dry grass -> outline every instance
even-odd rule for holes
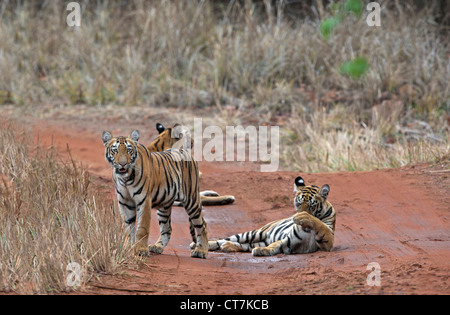
[[[395,117],[395,112],[391,112],[391,116],[382,119],[374,112],[374,120],[378,120],[373,128],[359,123],[354,114],[341,107],[337,107],[329,113],[325,111],[316,111],[312,116],[310,121],[302,117],[293,118],[289,121],[284,138],[284,162],[292,168],[307,172],[350,171],[357,171],[399,167],[427,162],[435,163],[447,159],[450,155],[450,144],[445,139],[449,139],[450,133],[447,132],[445,138],[438,137],[428,130],[421,131],[418,127],[413,130],[416,138],[412,137],[405,129],[401,128]],[[386,142],[386,133],[388,133],[390,141]],[[394,139],[390,135],[395,135]]]
[[[133,1],[127,6],[100,1],[95,3],[83,2],[82,27],[76,30],[67,26],[64,1],[55,0],[37,9],[27,2],[11,5],[2,13],[0,28],[0,67],[2,71],[0,86],[5,101],[27,104],[59,100],[70,104],[82,102],[93,104],[115,103],[121,104],[191,105],[225,103],[236,98],[243,99],[249,104],[275,109],[289,105],[298,105],[298,88],[303,84],[315,92],[317,102],[332,88],[340,91],[343,96],[365,107],[372,104],[382,93],[395,91],[407,83],[417,95],[410,95],[421,109],[430,109],[441,106],[449,92],[448,48],[427,10],[419,13],[407,5],[396,10],[383,8],[383,26],[379,28],[368,27],[363,19],[358,20],[350,16],[337,26],[329,40],[325,40],[318,31],[320,19],[294,21],[285,19],[266,3],[268,14],[261,15],[261,8],[251,1],[237,2],[231,9],[227,7],[220,10],[209,1]],[[369,60],[370,70],[364,78],[356,81],[339,73],[339,64],[357,56],[364,56]]]
[[[82,285],[95,274],[115,271],[127,258],[132,257],[130,240],[125,235],[120,217],[115,211],[112,201],[105,202],[99,193],[93,191],[88,173],[72,161],[62,162],[53,148],[45,149],[39,146],[33,150],[27,143],[27,135],[8,125],[3,124],[0,131],[0,222],[0,291],[20,293],[37,293],[42,294],[55,293],[75,289],[68,285],[67,278],[70,273],[66,270],[68,263],[75,262],[79,264],[84,275]]]
[[[376,166],[396,166],[404,163],[411,137],[403,135],[405,129],[421,121],[432,129],[420,137],[422,131],[418,129],[415,139],[431,145],[436,140],[443,145],[442,152],[448,150],[448,113],[450,109],[450,71],[448,39],[448,25],[435,23],[435,3],[418,11],[411,1],[380,1],[382,9],[382,27],[367,27],[364,16],[359,19],[350,14],[340,22],[327,40],[320,35],[320,22],[333,15],[331,7],[321,5],[324,1],[313,1],[311,11],[318,13],[301,18],[291,14],[291,4],[279,0],[278,8],[272,1],[133,1],[82,1],[82,25],[78,30],[67,27],[64,1],[18,2],[10,0],[0,12],[0,102],[29,106],[45,103],[104,105],[177,106],[188,108],[214,106],[227,122],[243,113],[255,124],[274,122],[278,116],[289,116],[285,126],[291,140],[283,158],[286,165],[304,155],[296,165],[303,170],[367,169]],[[360,56],[367,60],[369,68],[361,78],[355,79],[340,72],[340,64]],[[359,126],[363,126],[367,145],[352,140],[332,139],[337,149],[327,151],[304,148],[328,146],[329,137],[361,138]],[[351,156],[360,150],[386,153],[380,162],[359,161],[359,155]],[[323,119],[334,119],[337,111],[343,118],[324,125]],[[347,162],[333,154],[346,151]],[[316,136],[304,136],[309,128]],[[398,153],[403,157],[398,164]]]

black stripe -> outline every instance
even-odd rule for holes
[[[259,230],[259,234],[258,237],[259,241],[262,241],[263,237],[263,231],[261,230]]]
[[[132,182],[134,182],[135,176],[135,170],[133,167],[129,180],[128,178],[127,183],[131,181]]]
[[[124,197],[118,189],[116,187],[116,190],[117,194],[121,196],[122,199],[126,199]]]
[[[251,236],[251,237],[249,241],[249,243],[253,243],[254,240],[256,235],[255,231],[254,231],[250,234]]]
[[[153,198],[152,199],[152,204],[156,204],[157,198],[159,194],[159,188],[160,188],[158,184],[156,192]]]
[[[143,169],[142,165],[143,167],[143,162],[141,157],[140,162],[141,162],[140,169],[141,170],[140,177],[139,179],[133,187],[134,187],[138,186],[142,179],[144,173]]]
[[[133,198],[134,197],[137,195],[141,194],[142,191],[146,183],[146,179],[145,178],[144,183],[140,188],[140,189],[133,194]]]
[[[146,153],[148,158],[150,158],[150,154],[148,150],[143,144],[139,143],[144,149]]]
[[[296,230],[297,229],[293,228],[294,234],[297,239],[301,240],[303,239],[299,236],[301,235],[298,235]]]
[[[145,201],[147,197],[147,195],[145,195],[145,196],[141,202],[136,206],[139,207],[145,202]]]
[[[159,149],[158,145],[160,141],[160,138],[158,137],[154,144],[155,148],[157,151],[161,151],[161,149]]]
[[[163,168],[165,176],[166,182],[166,188],[168,189],[170,188],[169,175],[168,176],[166,165],[168,166],[171,164],[164,164],[163,162]],[[166,162],[169,163],[169,161]]]
[[[325,214],[322,218],[325,218],[329,216],[332,212],[332,208],[330,208]]]
[[[119,204],[121,204],[121,205],[126,207],[130,210],[135,210],[135,207],[133,206],[129,206],[128,204],[124,203],[119,200]]]
[[[277,227],[273,233],[273,234],[275,237],[276,239],[278,236],[279,232],[284,231],[285,227],[283,225],[279,225],[281,226]]]
[[[125,221],[126,224],[130,224],[136,221],[136,216],[133,216],[133,217],[126,220]]]
[[[201,211],[195,212],[195,215],[190,216],[192,220],[193,219],[194,220],[195,219],[199,219],[200,215],[201,215]]]

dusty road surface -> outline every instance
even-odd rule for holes
[[[419,165],[414,167],[365,172],[302,174],[307,184],[329,184],[331,188],[329,200],[334,204],[337,214],[334,251],[297,255],[278,255],[271,257],[254,257],[249,253],[228,254],[219,252],[210,252],[207,260],[196,259],[189,256],[190,237],[187,216],[183,208],[174,208],[172,216],[173,232],[171,241],[162,255],[152,255],[137,266],[126,268],[117,274],[103,276],[88,283],[84,292],[94,294],[325,294],[450,294],[450,288],[450,207],[448,166]],[[213,189],[222,194],[233,194],[236,198],[234,205],[203,208],[210,239],[219,238],[253,229],[273,220],[293,215],[293,180],[300,173],[290,172],[260,173],[257,167],[227,162],[212,163],[200,162],[200,169],[204,173],[200,189]],[[74,158],[83,163],[100,182],[112,187],[111,170],[104,159],[104,149],[100,138],[102,123],[81,127],[69,124],[36,121],[33,128],[35,137],[47,145],[53,141],[64,156],[68,144]],[[381,286],[369,286],[366,281],[370,273],[366,268],[372,262],[379,263]],[[152,212],[151,242],[155,242],[159,232],[155,212]],[[142,142],[146,143],[155,135],[152,124]]]

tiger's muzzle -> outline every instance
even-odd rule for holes
[[[116,165],[115,168],[117,173],[122,174],[127,173],[129,168],[130,163],[129,165],[129,163],[122,164],[124,163],[119,163],[119,165]]]

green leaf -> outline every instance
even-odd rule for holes
[[[331,17],[324,20],[320,23],[320,31],[323,37],[328,40],[330,37],[331,33],[335,27],[339,24],[339,19],[335,17]]]
[[[344,62],[340,67],[340,72],[349,76],[353,78],[354,79],[359,79],[369,68],[369,64],[367,60],[363,57],[358,57],[350,61]]]
[[[344,10],[347,12],[353,12],[358,18],[362,15],[364,8],[363,2],[360,0],[347,0],[344,5]]]

